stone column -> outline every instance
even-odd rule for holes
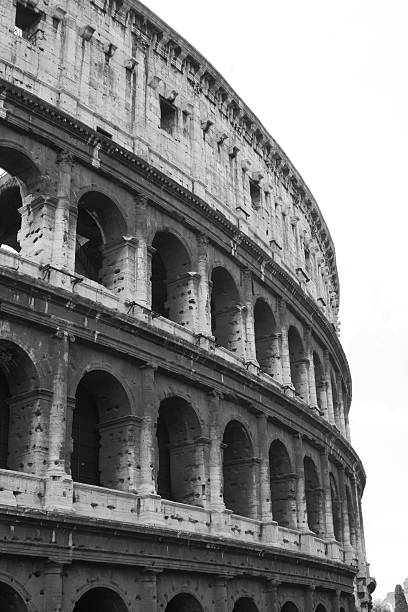
[[[140,606],[140,610],[144,612],[158,612],[157,582],[157,578],[161,571],[162,570],[157,570],[145,569],[139,579],[139,581],[142,587]]]
[[[123,236],[121,239],[117,240],[102,248],[103,262],[100,272],[100,283],[115,293],[122,300],[128,303],[133,303],[135,295],[135,279],[137,243],[133,236]]]
[[[297,510],[297,523],[298,529],[305,531],[309,531],[307,513],[305,491],[305,484],[304,465],[303,460],[304,458],[302,434],[295,434],[295,458],[297,478],[296,500]]]
[[[151,260],[149,261],[147,242],[147,220],[148,210],[147,197],[139,193],[135,198],[135,241],[136,245],[135,258],[135,292],[134,299],[137,304],[146,307],[150,307],[151,303],[151,283],[150,279],[151,273]]]
[[[267,580],[267,585],[265,591],[266,608],[268,612],[279,612],[280,610],[278,598],[278,591],[280,582],[274,579],[269,579],[271,580]]]
[[[208,237],[203,234],[200,234],[197,239],[198,245],[198,273],[199,277],[198,298],[198,314],[197,333],[206,337],[212,337],[210,303],[210,286],[208,260],[208,252],[209,242]]]
[[[314,612],[314,605],[315,585],[310,584],[305,587],[304,601],[305,603],[305,612]]]
[[[364,540],[362,531],[362,527],[360,511],[360,501],[358,493],[357,480],[355,474],[351,477],[352,493],[354,497],[355,512],[356,532],[357,548],[358,556],[360,563],[365,563],[366,561],[364,546]]]
[[[155,452],[156,444],[155,440],[156,430],[155,397],[154,382],[156,367],[155,365],[148,363],[141,368],[142,378],[142,389],[143,415],[141,427],[140,444],[140,478],[138,491],[140,495],[156,495],[155,473],[154,469],[155,463]]]
[[[267,416],[263,413],[257,413],[257,421],[258,443],[260,460],[259,467],[259,507],[259,516],[261,521],[268,523],[272,523],[271,494],[270,482],[269,463],[269,454],[267,430],[268,425],[267,420]]]
[[[351,443],[350,429],[349,422],[348,414],[346,415],[345,416],[345,423],[346,437],[349,443]]]
[[[232,334],[230,337],[228,344],[229,344],[228,349],[235,353],[236,357],[245,361],[246,361],[246,349],[245,345],[246,333],[246,324],[245,320],[246,312],[246,307],[241,304],[237,304],[231,309],[229,322],[231,327],[236,333],[237,339],[233,339]]]
[[[209,396],[210,424],[210,441],[209,464],[210,494],[210,505],[211,509],[217,512],[221,512],[225,510],[225,505],[223,497],[223,463],[222,440],[222,433],[219,427],[219,416],[222,410],[222,395],[216,391],[210,391]]]
[[[44,606],[43,608],[44,612],[62,612],[63,608],[63,574],[64,564],[50,560],[46,563],[43,575],[44,575]]]
[[[281,340],[281,349],[280,353],[281,357],[282,377],[283,385],[292,387],[290,360],[289,348],[288,339],[288,329],[287,314],[286,303],[281,299],[279,306],[278,314],[278,318],[280,326]]]
[[[340,612],[340,603],[341,591],[339,590],[335,590],[332,597],[332,603],[331,608],[332,612]]]
[[[273,333],[271,337],[271,347],[272,351],[271,360],[271,373],[275,381],[282,385],[283,380],[282,373],[282,362],[281,358],[280,349],[281,334],[277,333]]]
[[[337,381],[336,379],[338,398],[338,418],[336,423],[339,430],[344,437],[346,436],[344,416],[343,388],[341,378],[339,374],[337,374]]]
[[[71,272],[74,272],[75,258],[75,245],[76,231],[72,237],[70,230],[71,230],[70,216],[72,212],[76,227],[77,211],[77,206],[71,206],[71,182],[73,159],[72,155],[65,151],[59,154],[57,158],[58,170],[58,182],[54,224],[52,251],[52,263],[55,267],[66,269]]]
[[[230,578],[226,576],[216,576],[213,586],[214,612],[228,612],[229,608],[228,603],[228,583]]]
[[[309,403],[309,388],[308,384],[309,372],[309,360],[305,357],[296,362],[296,367],[298,368],[299,374],[300,383],[299,388],[299,393],[300,395],[306,403]]]
[[[75,338],[69,332],[59,329],[55,336],[53,362],[54,367],[52,397],[49,418],[49,435],[45,505],[55,507],[70,507],[72,503],[72,480],[65,470],[67,449],[66,444],[67,434],[66,430],[67,420],[67,392],[69,357],[69,342],[74,342]]]
[[[328,421],[329,421],[328,411],[327,400],[327,382],[328,381],[324,380],[320,382],[320,383],[317,390],[320,400],[320,408],[323,413],[324,418]]]
[[[329,354],[326,349],[324,352],[324,365],[326,381],[327,397],[328,419],[330,424],[335,424],[334,413],[333,401],[331,380],[330,371],[330,367]]]
[[[245,350],[245,357],[246,361],[258,365],[256,354],[254,311],[252,281],[252,274],[250,270],[246,269],[243,273],[243,281],[244,297],[246,309],[246,326],[245,333],[246,337]]]
[[[335,539],[334,533],[333,516],[330,483],[330,474],[329,459],[327,450],[321,453],[321,469],[323,486],[324,502],[324,512],[325,534],[326,539],[333,540]]]
[[[305,350],[306,356],[308,360],[308,376],[309,398],[309,403],[312,408],[318,408],[315,376],[313,354],[313,350],[311,342],[311,328],[307,326],[306,330],[305,345]]]

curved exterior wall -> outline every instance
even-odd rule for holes
[[[291,162],[233,90],[196,50],[137,1],[2,2],[0,6],[0,166],[8,172],[0,178],[0,422],[1,599],[8,610],[170,612],[352,611],[356,605],[367,610],[373,585],[366,560],[361,505],[366,473],[351,445],[348,424],[352,388],[348,365],[337,336],[339,291],[333,243],[315,200]]]

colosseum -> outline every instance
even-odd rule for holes
[[[337,612],[368,611],[374,583],[366,560],[361,505],[366,474],[350,442],[348,419],[352,391],[349,367],[338,338],[339,286],[333,241],[315,200],[288,157],[219,73],[185,40],[137,0],[0,0],[0,199],[2,208],[0,242],[0,605],[2,612]]]

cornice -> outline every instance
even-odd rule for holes
[[[204,218],[221,228],[225,234],[257,262],[262,261],[264,265],[264,271],[280,281],[285,286],[292,297],[297,300],[326,334],[330,341],[338,361],[347,378],[349,395],[351,401],[351,375],[348,363],[334,328],[320,310],[311,297],[306,294],[292,277],[278,264],[253,240],[235,225],[221,212],[212,208],[201,198],[191,192],[134,153],[96,131],[63,111],[4,79],[0,78],[0,94],[6,102],[19,106],[51,124],[67,132],[91,148],[99,146],[99,153],[117,161],[136,172],[146,180],[167,191],[195,209],[200,211]],[[59,148],[49,139],[48,145],[54,148]],[[260,277],[258,268],[254,265],[253,271]],[[3,121],[7,121],[7,114]]]

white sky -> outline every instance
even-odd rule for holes
[[[407,465],[408,425],[405,390],[408,354],[408,293],[406,281],[408,263],[405,251],[408,242],[406,173],[408,136],[407,22],[408,4],[405,0],[253,0],[208,0],[201,2],[186,0],[145,0],[147,5],[200,51],[226,79],[254,112],[285,151],[302,175],[318,201],[335,243],[341,288],[341,339],[349,361],[353,378],[353,401],[351,413],[352,440],[364,463],[368,477],[363,501],[367,550],[372,572],[379,584],[374,597],[383,597],[407,576],[408,531],[405,527],[408,507]]]

